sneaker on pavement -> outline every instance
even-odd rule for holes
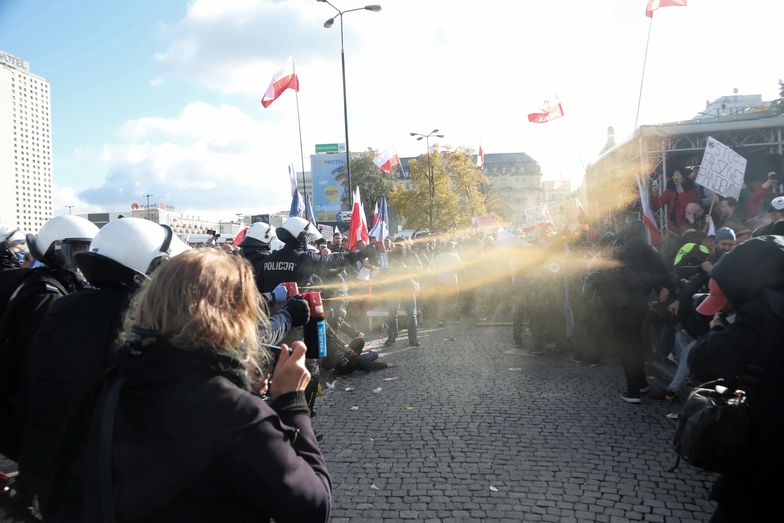
[[[419,347],[420,345],[421,344],[417,341],[409,341],[409,346],[415,347]]]
[[[641,401],[639,393],[634,393],[630,391],[626,391],[619,396],[624,401],[631,404],[639,404]]]
[[[385,347],[390,347],[394,346],[396,340],[391,338],[390,338],[386,340],[383,345]]]
[[[678,394],[666,388],[664,388],[655,394],[650,397],[653,399],[659,401],[672,401],[678,398]]]

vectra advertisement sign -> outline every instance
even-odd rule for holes
[[[313,186],[313,210],[317,222],[333,222],[340,221],[340,214],[343,209],[341,205],[346,189],[344,185],[346,176],[345,161],[345,154],[320,154],[311,156],[311,167]]]

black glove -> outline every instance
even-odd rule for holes
[[[310,318],[310,307],[307,300],[298,295],[287,300],[282,310],[288,311],[292,319],[292,327],[303,326],[307,324]]]

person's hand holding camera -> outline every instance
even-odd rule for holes
[[[285,304],[282,310],[288,311],[292,320],[292,327],[303,326],[307,324],[310,318],[310,307],[307,300],[298,295],[290,298]]]
[[[298,391],[304,391],[310,379],[310,374],[305,365],[306,345],[301,341],[295,341],[292,345],[293,349],[291,355],[286,344],[281,345],[280,356],[273,372],[273,378],[269,390],[270,397],[274,400],[281,395]]]

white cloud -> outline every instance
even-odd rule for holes
[[[546,174],[572,176],[581,169],[577,159],[592,160],[604,143],[607,126],[614,126],[620,139],[632,131],[649,18],[644,17],[644,2],[597,0],[593,2],[513,2],[493,0],[472,4],[443,0],[382,2],[381,13],[356,12],[345,15],[345,42],[351,143],[354,150],[400,143],[402,154],[419,154],[421,146],[405,139],[409,132],[441,127],[449,144],[477,147],[482,140],[486,152],[526,151],[540,161]],[[342,140],[339,22],[329,31],[322,28],[323,21],[335,13],[327,5],[309,0],[278,2],[270,0],[196,0],[172,31],[170,45],[156,57],[164,70],[220,92],[260,97],[272,74],[290,53],[297,59],[302,88],[300,98],[307,149],[317,142]],[[776,71],[752,71],[748,53],[775,45],[773,14],[754,18],[755,31],[746,32],[729,13],[739,11],[737,1],[716,0],[678,8],[661,9],[655,15],[640,121],[650,123],[690,118],[702,107],[704,99],[726,94],[742,79],[741,92],[764,92],[767,98],[775,94]],[[557,91],[568,116],[561,132],[527,124],[525,115]]]
[[[619,142],[632,132],[649,20],[643,15],[645,2],[616,0],[528,2],[492,0],[472,4],[450,0],[381,0],[381,13],[359,12],[346,14],[344,32],[350,142],[353,151],[397,145],[403,156],[422,154],[424,146],[407,135],[439,127],[447,145],[477,147],[482,143],[485,153],[523,151],[539,162],[546,177],[580,180],[584,164],[594,160],[605,142],[607,126],[614,126]],[[339,22],[327,31],[321,24],[334,13],[328,5],[310,0],[195,0],[182,19],[164,32],[167,43],[154,58],[160,69],[154,82],[181,81],[183,111],[175,118],[143,117],[125,123],[118,133],[122,141],[105,146],[101,154],[109,175],[103,185],[81,192],[89,201],[123,204],[134,194],[155,193],[177,205],[201,209],[257,208],[268,204],[283,209],[287,203],[286,165],[299,159],[294,92],[288,91],[267,110],[257,104],[272,75],[290,54],[296,59],[301,88],[299,98],[305,154],[309,154],[315,143],[344,141]],[[707,100],[729,93],[737,86],[742,94],[761,93],[768,100],[776,95],[775,59],[769,67],[758,67],[761,50],[777,48],[778,21],[784,17],[784,4],[748,5],[732,0],[702,0],[683,8],[662,8],[654,17],[640,117],[642,125],[691,118]],[[525,116],[554,94],[559,95],[567,117],[545,125],[529,125]],[[219,101],[214,104],[195,102],[191,86],[210,89]]]
[[[280,210],[288,204],[289,195],[287,165],[297,154],[285,149],[276,149],[268,144],[279,130],[266,123],[254,120],[230,105],[214,106],[201,102],[189,103],[175,118],[144,117],[126,122],[119,133],[125,141],[105,145],[100,153],[100,161],[104,164],[107,175],[102,184],[80,191],[77,195],[87,203],[107,209],[120,210],[141,199],[143,194],[153,194],[155,202],[173,205],[179,210],[207,216],[222,212],[266,212]]]

